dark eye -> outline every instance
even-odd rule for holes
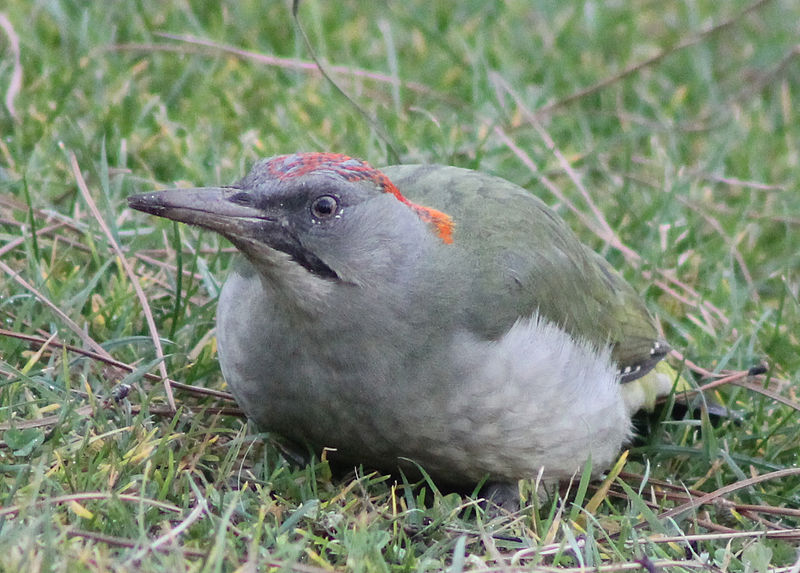
[[[336,197],[329,195],[324,195],[314,199],[311,205],[311,211],[313,216],[318,219],[325,219],[336,215],[339,209],[339,203]]]

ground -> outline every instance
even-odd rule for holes
[[[800,3],[789,1],[606,2],[380,3],[303,1],[298,18],[328,76],[320,74],[285,2],[100,2],[7,0],[0,9],[0,374],[0,571],[256,571],[278,566],[301,571],[472,570],[522,567],[618,570],[653,566],[747,572],[792,566],[800,533],[799,425],[800,209]],[[215,301],[232,257],[232,246],[214,235],[135,213],[126,207],[126,195],[161,187],[233,183],[259,158],[281,153],[323,150],[350,154],[374,163],[446,163],[494,173],[528,188],[558,210],[583,240],[599,251],[641,292],[675,350],[671,363],[697,388],[724,409],[721,417],[683,409],[675,396],[639,422],[639,437],[606,482],[575,482],[564,501],[541,502],[524,481],[520,493],[531,505],[513,515],[482,510],[469,497],[374,474],[334,477],[325,461],[297,466],[271,436],[255,434],[235,412],[217,364],[214,324]]]

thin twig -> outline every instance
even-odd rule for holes
[[[746,380],[731,381],[736,385],[756,393],[761,394],[775,401],[785,405],[797,411],[800,411],[800,405],[796,402],[784,397],[779,394],[761,386],[751,383]]]
[[[754,301],[759,302],[760,298],[753,281],[752,276],[744,259],[736,244],[740,242],[743,237],[743,234],[735,241],[727,236],[721,223],[714,217],[707,213],[701,209],[696,210],[700,215],[708,224],[713,229],[722,237],[723,241],[727,244],[739,266],[748,288],[749,295],[753,297]],[[676,197],[680,202],[689,206],[689,202],[680,197]]]
[[[292,58],[285,58],[263,54],[246,50],[233,46],[194,36],[159,32],[154,35],[166,38],[234,55],[240,58],[257,62],[261,64],[280,68],[319,73],[317,66],[313,61],[308,61]],[[333,65],[328,70],[338,74],[367,79],[427,95],[443,101],[453,101],[453,97],[439,92],[423,84],[416,82],[404,81],[392,76],[359,68]],[[111,46],[115,50],[186,52],[179,47],[167,44],[146,44],[128,43]]]
[[[664,278],[670,284],[678,287],[684,291],[695,300],[699,300],[702,298],[699,292],[684,282],[675,277],[673,272],[662,269],[655,271]],[[699,303],[690,303],[690,306],[697,308],[704,308],[717,317],[723,325],[728,325],[730,321],[721,309],[706,301]],[[647,271],[642,273],[645,278],[651,278],[652,275]],[[662,282],[655,278],[653,281],[665,286],[661,288],[669,288]]]
[[[99,211],[84,180],[74,152],[70,152],[69,161],[78,186],[93,215],[103,231],[129,279],[141,304],[154,346],[157,358],[161,359],[157,365],[162,375],[167,401],[173,412],[177,410],[169,380],[169,376],[164,361],[164,354],[157,328],[145,294],[136,275]]]
[[[181,533],[185,531],[195,522],[208,512],[208,504],[205,498],[201,495],[196,495],[197,504],[187,517],[181,521],[178,525],[170,529],[164,534],[151,542],[129,559],[135,561],[144,558],[148,552],[163,550],[167,549],[163,545],[176,541]]]
[[[15,515],[24,509],[35,509],[39,510],[48,506],[74,502],[78,503],[86,501],[97,500],[118,500],[136,503],[144,503],[166,511],[177,513],[181,513],[181,508],[163,501],[147,498],[141,496],[111,492],[86,492],[52,497],[48,498],[22,506],[16,505],[5,507],[0,507],[0,517],[11,515]]]
[[[800,468],[789,468],[764,474],[736,482],[720,488],[716,490],[658,515],[658,519],[662,521],[668,519],[676,518],[683,514],[735,491],[749,487],[765,481],[781,479],[787,477],[800,476]]]
[[[573,203],[561,191],[550,179],[539,170],[536,164],[527,152],[517,145],[515,141],[499,126],[494,126],[494,132],[500,139],[520,160],[548,190],[554,196],[565,205],[567,209],[574,213],[584,226],[601,239],[606,240],[604,232]]]
[[[800,57],[800,44],[792,47],[772,69],[762,73],[753,81],[746,84],[744,88],[730,100],[730,104],[746,100],[754,94],[758,93],[782,74],[796,58]]]
[[[52,425],[60,423],[62,419],[62,414],[55,414],[37,419],[29,420],[22,420],[16,419],[12,422],[8,422],[0,423],[0,431],[4,431],[11,428],[22,429],[38,428]],[[232,416],[242,418],[246,418],[246,416],[240,408],[232,407],[207,407],[191,408],[183,406],[185,412],[203,411],[213,415]],[[160,416],[174,416],[175,412],[171,410],[168,406],[163,407],[151,405],[146,409],[149,414]],[[74,409],[75,414],[84,417],[91,415],[94,410],[92,405],[84,405]],[[142,406],[138,404],[131,404],[131,413],[136,414],[142,411]],[[106,400],[102,408],[112,408],[113,400]]]
[[[653,56],[629,66],[620,72],[604,79],[591,86],[580,90],[557,101],[542,106],[535,110],[534,114],[539,117],[549,114],[555,110],[602,90],[619,81],[659,62],[668,56],[704,41],[708,37],[720,32],[737,23],[746,15],[761,8],[771,0],[758,0],[732,17],[718,24],[709,27],[690,37],[685,38],[673,46],[662,50]]]
[[[55,414],[32,420],[15,418],[13,422],[6,422],[0,423],[0,431],[4,431],[11,428],[20,429],[26,429],[43,427],[59,423],[62,420],[63,414]],[[81,417],[87,417],[91,415],[93,411],[93,405],[84,405],[74,409],[74,413]]]
[[[4,103],[10,115],[15,121],[19,122],[20,118],[15,107],[14,101],[21,90],[23,74],[20,55],[19,38],[15,31],[13,26],[10,21],[4,13],[0,13],[0,26],[4,31],[8,39],[9,47],[13,60],[13,69],[11,79],[5,97]]]
[[[66,532],[67,537],[78,537],[115,547],[135,548],[141,543],[132,539],[101,533],[70,528]],[[168,548],[159,548],[160,551],[174,550],[179,552],[188,557],[197,558],[204,558],[208,555],[206,552],[196,549],[182,546],[178,547],[172,546]]]
[[[43,338],[18,332],[11,331],[4,329],[0,329],[0,336],[4,336],[24,340],[41,345],[47,342],[51,345],[60,348],[64,348],[67,350],[127,371],[132,372],[136,370],[135,366],[116,359],[109,356],[104,356],[94,352],[61,342],[57,340],[48,341]],[[171,379],[168,380],[171,386],[175,388],[192,392],[201,395],[206,395],[215,397],[230,401],[234,401],[233,395],[228,392],[181,383]],[[142,376],[150,380],[157,381],[161,381],[163,377],[150,373],[146,373]]]
[[[86,345],[99,355],[111,358],[110,354],[101,346],[95,341],[65,313],[42,293],[26,281],[15,271],[4,262],[0,260],[0,269],[33,295],[41,302],[51,309]]]
[[[0,257],[1,257],[15,249],[26,242],[27,239],[24,235],[8,242],[2,247],[0,247]],[[64,227],[63,223],[59,222],[36,230],[37,236],[42,236]]]
[[[681,483],[673,483],[648,476],[647,484],[661,489],[657,494],[658,498],[685,503],[691,499],[704,496],[707,492],[691,488]],[[752,512],[796,518],[800,517],[800,509],[765,505],[744,504],[725,500],[731,507],[739,512]],[[628,482],[641,484],[646,479],[642,475],[621,471],[619,476]],[[627,498],[626,494],[612,490],[612,492],[624,499]],[[658,508],[657,504],[645,499],[645,503],[654,508]]]
[[[328,72],[326,68],[318,57],[316,51],[299,19],[299,10],[300,0],[293,0],[292,5],[292,16],[298,31],[309,54],[323,77],[340,95],[344,97],[372,128],[378,136],[386,145],[395,163],[399,163],[401,156],[392,139],[377,119],[373,117],[344,90],[334,79]]]
[[[513,98],[517,107],[544,142],[546,147],[554,154],[562,168],[566,173],[580,192],[600,228],[599,237],[609,244],[623,253],[628,261],[634,266],[638,266],[641,256],[632,249],[626,246],[612,229],[602,212],[596,204],[577,173],[566,158],[561,152],[553,139],[542,125],[536,116],[524,103],[513,88],[498,74],[492,74],[493,81],[498,85],[509,95]]]

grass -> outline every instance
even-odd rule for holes
[[[800,535],[799,406],[800,242],[800,51],[797,44],[800,6],[790,1],[590,2],[331,3],[307,0],[299,13],[316,51],[356,108],[314,69],[285,2],[194,3],[38,1],[9,0],[0,17],[0,237],[0,429],[0,571],[251,571],[278,568],[306,571],[467,570],[516,568],[625,570],[648,566],[751,572],[792,568]],[[134,192],[166,186],[231,183],[259,157],[299,150],[341,151],[379,165],[393,161],[393,147],[402,161],[447,163],[495,173],[531,189],[557,208],[584,241],[601,251],[642,293],[699,386],[724,373],[729,381],[705,392],[734,413],[721,419],[680,414],[671,402],[646,419],[620,475],[601,490],[596,483],[563,504],[535,504],[516,515],[487,516],[467,498],[370,473],[334,478],[325,460],[300,467],[287,463],[272,437],[253,433],[223,397],[174,387],[175,413],[160,376],[205,389],[224,391],[214,340],[215,300],[231,259],[231,247],[217,236],[131,212],[124,198]],[[388,142],[365,120],[359,108],[375,119]],[[746,377],[748,369],[764,361],[766,373]]]

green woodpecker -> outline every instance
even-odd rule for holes
[[[341,463],[391,471],[408,458],[442,482],[469,486],[487,477],[500,484],[536,476],[541,467],[550,481],[570,476],[590,459],[597,470],[607,468],[631,434],[630,415],[641,406],[642,392],[632,389],[669,351],[640,297],[605,260],[582,244],[557,214],[523,188],[493,176],[455,167],[407,165],[375,169],[364,161],[332,153],[301,153],[260,160],[244,178],[232,186],[158,191],[129,197],[131,208],[209,229],[227,237],[243,255],[234,265],[220,295],[217,322],[218,350],[223,374],[240,407],[258,427],[315,449],[333,448],[329,458]],[[672,380],[662,375],[656,392],[668,393]]]

